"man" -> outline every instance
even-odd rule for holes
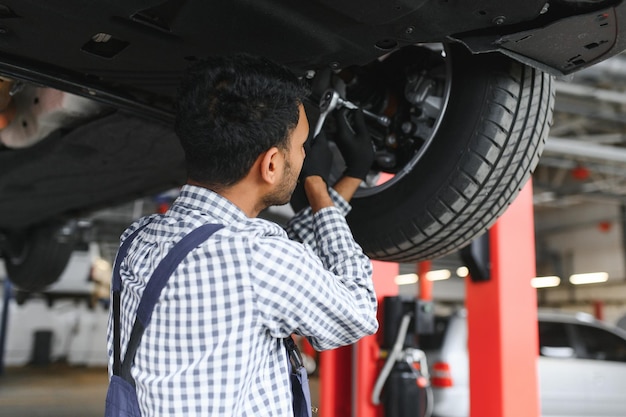
[[[353,239],[344,218],[349,207],[347,203],[371,165],[374,151],[361,122],[355,134],[343,127],[339,143],[347,163],[346,175],[329,190],[324,178],[329,165],[323,137],[314,140],[301,178],[310,206],[291,219],[287,233],[276,224],[256,217],[268,206],[287,203],[297,183],[305,158],[305,144],[310,130],[302,103],[308,92],[288,70],[262,58],[242,55],[209,59],[194,66],[181,81],[176,129],[187,157],[188,181],[166,215],[140,219],[123,234],[122,241],[133,231],[150,220],[150,224],[135,237],[120,269],[124,289],[121,296],[121,346],[125,347],[147,277],[177,241],[202,224],[215,223],[225,226],[187,256],[173,273],[160,296],[135,357],[132,370],[142,416],[289,416],[293,414],[286,352],[281,339],[296,333],[306,337],[316,349],[328,349],[349,344],[377,331],[376,300],[371,280],[371,263]],[[109,330],[108,349],[112,355],[112,336]]]

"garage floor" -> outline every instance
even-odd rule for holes
[[[102,417],[104,410],[104,404],[108,380],[106,368],[82,367],[70,366],[63,364],[54,364],[44,367],[10,367],[6,369],[4,375],[0,376],[0,416],[20,417]],[[317,379],[313,378],[311,382],[312,400],[317,405]]]
[[[30,367],[8,368],[0,378],[0,415],[15,417],[37,417],[41,416],[52,417],[96,417],[101,417],[104,413],[104,404],[108,379],[106,368],[80,367],[74,367],[62,364],[55,364],[43,367]]]

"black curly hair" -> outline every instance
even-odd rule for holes
[[[183,76],[178,92],[177,113],[175,128],[185,153],[188,178],[216,189],[227,187],[236,183],[246,175],[260,154],[275,146],[286,150],[290,133],[296,126],[299,119],[299,106],[309,94],[308,88],[288,69],[265,58],[244,54],[207,58],[192,65]]]

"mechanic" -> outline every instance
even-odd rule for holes
[[[177,241],[202,224],[217,223],[225,226],[187,256],[171,276],[157,303],[136,355],[132,370],[142,416],[292,416],[293,410],[286,351],[281,339],[294,334],[304,335],[318,351],[351,344],[377,330],[376,310],[377,302],[371,279],[372,265],[353,238],[345,219],[350,199],[369,170],[374,157],[371,142],[360,114],[356,114],[355,132],[348,128],[346,118],[341,118],[337,143],[347,164],[345,174],[330,189],[327,184],[331,161],[327,141],[321,134],[305,146],[310,129],[302,102],[309,92],[289,70],[263,58],[246,55],[210,58],[193,65],[180,84],[176,130],[185,152],[189,179],[166,214],[139,219],[122,236],[122,241],[137,228],[150,220],[150,224],[136,236],[120,269],[124,287],[121,297],[121,345],[125,348],[143,289],[153,269]],[[310,204],[289,221],[286,231],[277,224],[257,217],[266,207],[288,203],[299,178]],[[109,374],[112,366],[112,330],[110,321],[108,338]]]

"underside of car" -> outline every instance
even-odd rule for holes
[[[315,126],[324,100],[333,94],[364,110],[377,155],[369,176],[357,193],[348,220],[358,242],[372,259],[409,262],[436,258],[461,248],[489,228],[517,195],[538,162],[551,121],[554,98],[553,77],[572,73],[626,50],[626,6],[621,1],[597,0],[460,1],[454,0],[315,0],[240,0],[232,1],[128,0],[83,2],[75,0],[2,0],[0,8],[0,249],[11,281],[24,290],[39,290],[57,279],[71,252],[76,219],[100,208],[148,196],[183,185],[185,178],[183,155],[173,130],[174,102],[179,76],[192,63],[207,56],[243,53],[262,55],[284,64],[309,83],[313,92],[306,106],[311,126]],[[322,126],[332,137],[333,123],[331,118]],[[337,156],[336,171],[341,171],[341,158]]]

